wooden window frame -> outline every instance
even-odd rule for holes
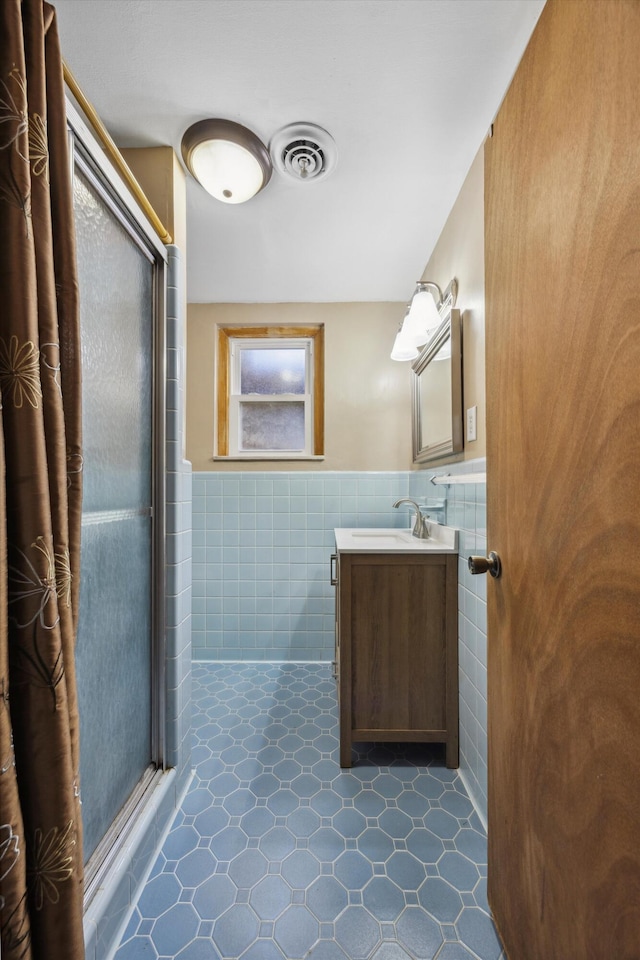
[[[218,327],[217,358],[217,389],[216,393],[217,405],[217,457],[229,457],[229,395],[231,379],[230,362],[231,357],[230,340],[235,339],[311,339],[313,343],[313,452],[311,456],[321,458],[324,454],[324,324],[303,326],[288,325],[237,326],[227,325]],[[277,459],[309,459],[309,455],[284,455],[275,451],[250,454],[232,455],[233,459],[245,460],[256,459],[272,460]]]

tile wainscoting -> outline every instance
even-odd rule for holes
[[[197,472],[193,474],[193,538],[192,623],[193,657],[198,660],[328,661],[333,658],[335,594],[329,579],[329,559],[334,547],[334,527],[404,527],[410,524],[410,510],[391,508],[396,499],[407,495],[427,505],[432,516],[460,529],[459,612],[461,773],[483,819],[486,815],[486,577],[470,577],[465,559],[471,552],[486,552],[486,484],[431,485],[429,478],[434,474],[465,474],[485,471],[484,458],[436,469],[398,472]]]
[[[458,583],[459,598],[458,603],[460,745],[460,775],[486,829],[487,809],[487,576],[471,576],[466,559],[472,554],[487,555],[486,511],[486,483],[465,483],[434,487],[428,480],[434,474],[460,475],[486,472],[486,460],[482,458],[412,475],[410,488],[412,497],[419,500],[430,495],[427,488],[447,491],[447,523],[460,529]]]
[[[395,499],[409,494],[409,473],[310,472],[306,473],[200,473],[193,474],[193,655],[200,660],[245,660],[310,661],[332,660],[334,643],[334,591],[329,578],[329,557],[334,548],[334,527],[408,526],[408,511],[391,509]]]

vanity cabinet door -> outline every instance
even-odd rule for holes
[[[404,741],[442,742],[446,744],[447,766],[458,767],[457,606],[457,556],[442,554],[419,555],[357,554],[341,553],[337,611],[341,664],[339,687],[341,740],[341,766],[351,766],[351,742]]]

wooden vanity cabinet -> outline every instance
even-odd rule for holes
[[[349,768],[352,763],[352,742],[387,741],[443,742],[446,746],[446,766],[452,768],[458,767],[457,554],[376,554],[339,551],[336,560],[336,652],[335,670],[338,687],[340,730],[340,766]]]

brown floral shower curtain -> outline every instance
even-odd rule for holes
[[[78,721],[74,667],[74,644],[78,609],[81,472],[80,351],[72,203],[62,69],[54,9],[42,0],[1,0],[0,5],[0,381],[2,429],[0,433],[0,819],[0,939],[2,960],[82,960],[84,954],[82,923],[82,861],[78,771],[79,764]]]

